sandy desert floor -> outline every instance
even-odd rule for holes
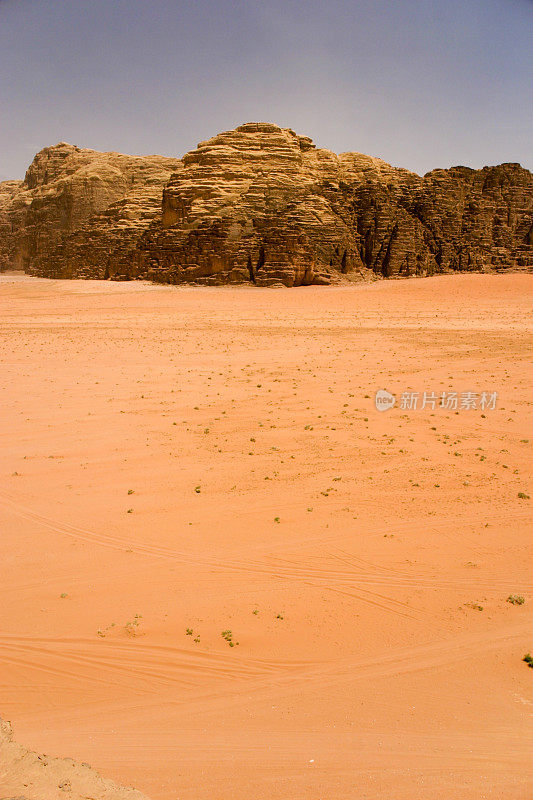
[[[533,672],[521,659],[533,646],[533,580],[531,542],[531,352],[533,275],[455,275],[339,288],[274,289],[165,287],[134,283],[48,281],[13,275],[0,277],[2,451],[0,470],[0,716],[13,721],[18,741],[37,751],[84,760],[115,781],[135,786],[156,800],[411,800],[529,800],[533,795]],[[497,391],[497,409],[374,409],[374,392],[382,387],[392,392]],[[505,601],[511,593],[525,597],[523,606]]]

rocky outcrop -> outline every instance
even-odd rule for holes
[[[397,169],[379,174],[356,175],[345,190],[347,200],[353,210],[353,224],[358,233],[361,258],[366,267],[385,277],[397,275],[430,274],[447,271],[483,270],[533,267],[533,175],[518,164],[504,164],[477,170],[460,167],[433,171],[422,177]],[[353,154],[344,154],[340,159],[346,164],[354,158]]]
[[[172,173],[180,164],[179,160],[157,156],[136,157],[113,153],[102,153],[61,143],[38,152],[28,169],[24,181],[13,190],[10,196],[0,194],[0,224],[4,223],[1,267],[15,266],[31,274],[49,277],[103,277],[111,273],[114,251],[120,245],[120,255],[127,257],[130,241],[135,246],[141,232],[152,217],[160,212],[162,190]],[[11,221],[10,230],[5,229],[6,219]]]
[[[80,764],[68,758],[54,758],[31,751],[13,741],[11,726],[0,719],[0,797],[4,800],[64,800],[66,796],[71,800],[149,800],[137,790],[118,786],[111,781],[103,778],[87,764]]]
[[[197,149],[184,156],[182,169],[173,176],[163,193],[162,215],[142,239],[141,248],[146,254],[148,269],[145,275],[154,280],[209,283],[252,281],[260,286],[280,282],[289,285],[328,283],[362,270],[356,236],[340,186],[342,171],[339,158],[331,152],[315,148],[310,139],[270,124],[250,123],[199,144]]]
[[[20,261],[18,248],[16,247],[17,237],[16,235],[21,226],[21,218],[15,209],[15,199],[19,194],[23,187],[23,181],[5,181],[0,183],[0,271],[7,269],[22,269],[22,265]]]
[[[278,281],[288,286],[381,276],[425,274],[453,270],[533,267],[533,175],[515,163],[475,171],[462,167],[432,171],[422,178],[404,169],[396,168],[379,159],[356,153],[335,154],[315,147],[310,139],[273,125],[251,123],[212,138],[184,157],[183,166],[171,179],[163,194],[162,217],[153,223],[140,242],[146,258],[140,260],[140,274],[155,281],[211,283],[250,281],[264,286]]]
[[[437,267],[455,270],[488,268],[533,267],[533,175],[515,162],[477,170],[461,167],[454,167],[448,170],[435,170],[425,175],[419,190],[403,200],[403,205],[413,217],[422,222]]]
[[[533,268],[533,175],[515,163],[475,170],[463,167],[432,171],[423,177],[360,153],[337,154],[315,147],[310,138],[268,123],[249,123],[205,141],[180,160],[151,156],[142,158],[84,150],[64,144],[40,151],[22,182],[0,183],[0,267],[13,264],[31,273],[50,277],[145,278],[161,282],[210,284],[248,282],[263,286],[281,283],[288,286],[332,283],[380,277],[409,276],[454,270],[527,269]]]

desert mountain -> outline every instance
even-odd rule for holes
[[[157,156],[136,157],[83,149],[62,143],[38,152],[22,181],[0,182],[0,269],[17,267],[37,276],[73,278],[146,278],[162,282],[215,284],[243,282],[292,285],[327,284],[379,276],[386,277],[468,270],[525,269],[533,267],[533,175],[516,162],[476,170],[465,167],[432,170],[423,177],[375,158],[354,152],[338,155],[315,146],[310,138],[268,123],[249,123],[209,139],[179,160]]]

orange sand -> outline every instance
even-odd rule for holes
[[[272,289],[159,287],[146,284],[50,281],[7,275],[0,278],[2,443],[0,498],[0,715],[13,721],[18,741],[36,750],[89,762],[106,776],[141,789],[156,800],[481,800],[529,800],[533,795],[533,672],[520,659],[533,647],[530,501],[517,496],[531,493],[531,371],[526,360],[531,343],[533,276],[513,274],[440,277],[339,288]],[[375,410],[373,396],[380,387],[391,391],[498,390],[500,403],[494,411]],[[521,607],[505,602],[510,593],[526,597]],[[237,646],[231,648],[220,632],[230,629]]]

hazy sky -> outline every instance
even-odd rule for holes
[[[61,140],[90,148],[140,154],[155,153],[180,156],[200,141],[247,121],[271,121],[312,137],[318,145],[339,152],[351,150],[372,154],[421,173],[435,167],[463,164],[475,167],[516,160],[533,170],[533,0],[218,0],[0,0],[0,178],[21,177],[36,151]]]

